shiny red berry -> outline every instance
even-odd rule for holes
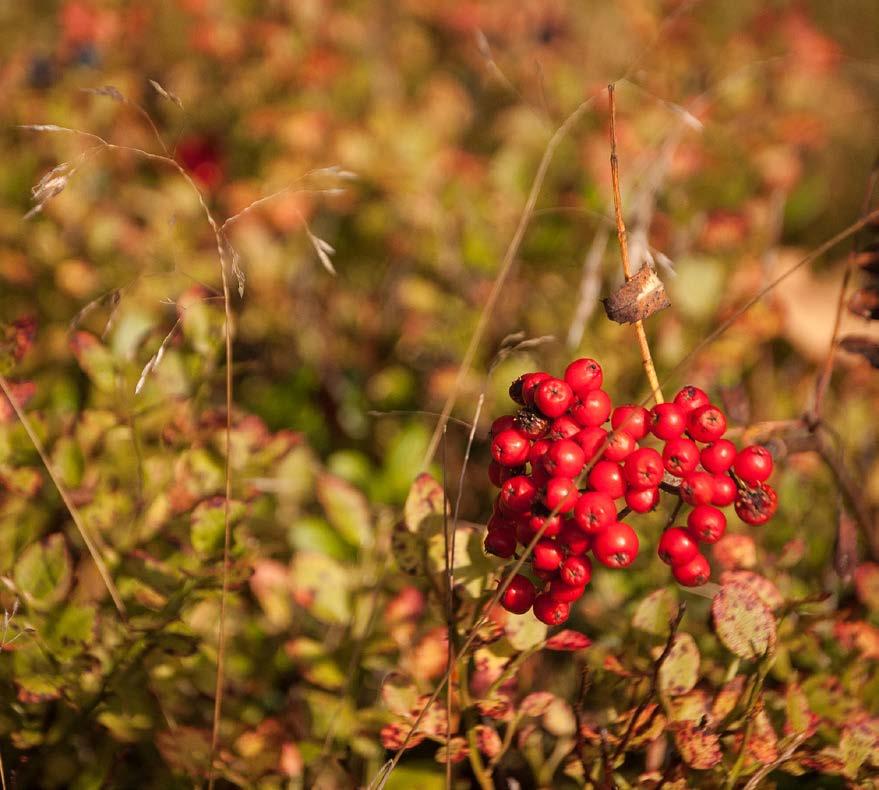
[[[662,456],[653,448],[640,448],[631,454],[625,461],[624,470],[625,479],[629,486],[638,489],[657,487],[663,479],[664,469]]]
[[[725,515],[718,508],[705,504],[696,506],[688,516],[687,522],[690,532],[702,542],[711,544],[715,543],[725,534],[727,523]]]
[[[553,600],[560,602],[570,603],[580,598],[585,591],[585,585],[569,585],[560,578],[553,578],[550,582],[548,593]]]
[[[714,493],[712,497],[711,504],[718,507],[726,507],[732,504],[736,499],[738,492],[735,482],[727,475],[714,475]]]
[[[577,487],[570,478],[558,477],[552,477],[547,482],[544,490],[543,499],[544,505],[552,511],[560,513],[567,513],[573,509],[577,501],[579,494]]]
[[[521,386],[522,404],[533,408],[535,403],[534,398],[536,389],[542,382],[551,378],[550,374],[541,371],[526,374],[521,377],[522,384]]]
[[[589,583],[591,579],[592,568],[591,563],[587,557],[577,556],[571,556],[563,561],[559,571],[559,577],[565,584],[576,587],[582,587]]]
[[[516,429],[505,429],[495,436],[491,445],[491,453],[494,460],[503,466],[510,467],[517,467],[522,465],[527,461],[531,445],[527,437]]]
[[[710,403],[709,397],[704,391],[697,387],[693,386],[684,386],[676,395],[673,402],[683,408],[685,412],[689,412],[701,407]]]
[[[586,460],[584,451],[577,443],[570,439],[565,439],[553,443],[544,457],[544,467],[551,476],[560,477],[574,478],[581,472]]]
[[[762,482],[739,492],[735,502],[735,510],[740,519],[746,523],[753,525],[761,525],[770,520],[777,510],[777,495],[775,491],[770,485]]]
[[[622,522],[615,522],[596,535],[593,540],[593,553],[597,560],[607,567],[614,568],[626,568],[637,558],[639,543],[637,535],[629,525]]]
[[[549,625],[559,625],[565,622],[570,616],[570,604],[566,602],[556,600],[547,593],[540,593],[534,601],[533,608],[535,617],[539,620]]]
[[[696,469],[700,456],[698,446],[691,440],[685,437],[681,436],[670,439],[664,446],[662,455],[664,467],[668,472],[677,477],[683,477]]]
[[[554,571],[559,568],[562,560],[562,556],[560,548],[554,539],[542,538],[536,544],[532,553],[532,565],[536,570],[545,571]]]
[[[663,562],[672,566],[686,564],[698,554],[698,544],[696,538],[686,530],[680,527],[673,527],[664,531],[658,545],[658,555]]]
[[[656,437],[665,441],[678,437],[684,432],[687,423],[684,409],[676,404],[667,402],[658,404],[651,409],[651,431]]]
[[[596,427],[606,422],[611,413],[612,403],[608,394],[604,390],[596,389],[585,392],[571,404],[570,411],[572,417],[583,427]]]
[[[580,358],[570,363],[565,370],[564,379],[578,396],[583,392],[598,389],[603,385],[603,373],[601,367],[595,360],[588,358]]]
[[[637,489],[631,488],[626,491],[625,498],[626,506],[635,513],[643,514],[654,510],[660,502],[660,494],[658,488],[653,488]]]
[[[587,461],[593,459],[607,439],[607,432],[601,428],[595,427],[580,430],[570,438],[578,444],[583,449]]]
[[[571,387],[564,381],[554,378],[549,378],[538,385],[534,394],[534,404],[540,412],[550,418],[557,418],[565,413],[573,401],[574,397]]]
[[[624,495],[627,487],[621,466],[617,463],[604,460],[596,462],[588,475],[588,484],[593,490],[605,493],[615,500]]]
[[[552,441],[545,439],[541,439],[534,442],[529,452],[529,462],[533,465],[540,461],[541,461],[552,445]]]
[[[555,441],[563,439],[572,438],[581,430],[581,426],[573,419],[567,415],[563,415],[552,422],[546,438]]]
[[[612,498],[605,492],[595,490],[585,492],[579,496],[573,512],[573,517],[580,530],[587,534],[594,535],[616,521],[617,510]]]
[[[611,425],[613,429],[621,428],[631,435],[637,442],[649,433],[651,417],[649,411],[642,406],[633,404],[626,404],[616,407],[613,411],[611,417]]]
[[[766,481],[773,472],[773,460],[771,455],[765,447],[758,445],[752,445],[742,449],[735,458],[733,465],[733,470],[738,477],[746,483],[750,485]]]
[[[503,608],[512,613],[517,614],[522,614],[528,611],[533,605],[536,595],[536,591],[532,582],[525,576],[517,574],[512,579],[501,597],[500,601]]]
[[[510,529],[514,529],[517,522],[516,516],[507,516],[496,512],[492,514],[487,523],[487,530],[490,532],[495,530]]]
[[[619,462],[623,461],[635,451],[638,447],[634,438],[625,430],[620,429],[609,433],[607,441],[607,445],[602,454],[602,458],[612,461]]]
[[[489,433],[493,438],[503,431],[515,428],[515,417],[512,415],[502,415],[493,421]]]
[[[515,552],[517,544],[517,537],[515,528],[508,528],[506,529],[498,529],[490,531],[486,534],[484,541],[485,552],[503,558],[511,558]]]
[[[537,489],[531,478],[525,475],[519,475],[508,480],[502,485],[499,495],[498,500],[504,511],[511,513],[524,513],[528,511],[537,498]]]
[[[689,434],[694,440],[701,442],[713,442],[719,439],[726,430],[726,418],[718,407],[708,403],[688,413],[686,426]]]
[[[720,475],[726,473],[732,465],[736,458],[737,451],[735,446],[731,441],[724,439],[718,439],[705,447],[701,450],[700,459],[703,467],[709,472],[716,475]]]
[[[532,463],[531,470],[531,477],[535,485],[539,489],[545,487],[551,477],[545,468],[543,458],[540,458]]]
[[[537,532],[532,525],[530,514],[526,514],[521,520],[517,522],[515,528],[517,541],[524,547],[529,546],[534,538],[537,536]]]
[[[543,537],[554,537],[559,534],[562,526],[562,516],[557,513],[553,515],[548,512],[533,512],[528,520],[529,528],[532,534],[537,534],[541,529]]]
[[[692,587],[700,586],[708,582],[711,571],[710,566],[704,555],[697,553],[689,562],[672,567],[672,573],[677,582],[683,586]]]
[[[564,521],[560,532],[557,539],[560,546],[571,555],[581,556],[587,553],[591,547],[591,541],[589,536],[583,531],[579,527],[573,520],[568,519]]]
[[[714,493],[714,476],[706,472],[699,471],[695,471],[686,476],[682,481],[680,487],[680,495],[682,500],[688,504],[694,505],[703,504],[709,504],[712,500]]]

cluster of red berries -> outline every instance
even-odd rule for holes
[[[520,573],[511,579],[500,601],[508,611],[521,614],[532,608],[540,621],[558,625],[569,617],[571,603],[582,595],[593,571],[587,553],[609,568],[627,568],[637,557],[640,542],[634,529],[622,520],[629,513],[646,513],[658,507],[662,490],[680,497],[675,512],[659,542],[658,553],[681,585],[698,586],[710,579],[710,566],[698,545],[716,543],[726,531],[726,517],[720,508],[733,505],[741,520],[753,525],[768,522],[777,508],[776,492],[766,482],[774,468],[770,453],[762,446],[748,446],[741,450],[724,437],[727,419],[701,388],[686,386],[670,401],[648,409],[632,403],[615,407],[602,387],[603,371],[595,360],[584,358],[570,363],[562,380],[542,371],[524,374],[511,384],[510,397],[522,407],[515,415],[501,416],[492,423],[489,478],[499,491],[484,543],[486,551],[502,558],[515,558],[519,546],[528,547],[537,538],[528,560],[533,579]],[[685,527],[671,525],[683,504],[692,506]],[[663,444],[661,448],[639,445],[652,436]],[[610,430],[601,427],[610,420]]]

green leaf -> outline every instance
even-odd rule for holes
[[[678,601],[678,595],[676,589],[669,587],[665,587],[654,591],[639,603],[634,614],[632,623],[635,628],[657,636],[668,636],[670,623],[677,609]]]
[[[448,507],[442,486],[430,474],[422,473],[417,477],[409,490],[404,507],[404,523],[411,532],[419,532],[427,519],[433,515],[442,518],[444,511],[448,513]]]
[[[225,501],[223,497],[216,496],[199,503],[192,512],[190,538],[194,549],[200,554],[209,555],[220,551],[224,545],[225,535]],[[232,528],[243,516],[246,509],[243,503],[233,500],[229,504],[229,520]]]
[[[868,719],[847,725],[842,732],[839,743],[839,750],[845,764],[844,775],[851,780],[856,779],[862,765],[868,760],[875,763],[879,763],[879,724],[873,723]]]
[[[718,638],[733,653],[743,658],[755,659],[769,652],[774,648],[776,640],[776,623],[770,609],[749,585],[741,581],[732,581],[722,586],[712,602],[711,609]]]
[[[323,507],[330,523],[348,542],[357,547],[365,547],[371,545],[373,536],[371,513],[366,497],[352,485],[338,477],[325,473],[317,477],[316,496]]]
[[[113,392],[117,387],[117,372],[115,362],[112,354],[108,348],[102,344],[98,338],[87,332],[79,331],[74,333],[70,341],[71,349],[79,364],[96,388],[104,392]]]
[[[679,632],[675,637],[670,651],[659,672],[658,680],[660,692],[668,696],[677,696],[689,692],[697,683],[699,674],[700,658],[699,650],[693,637],[689,633]],[[662,648],[657,647],[654,651],[656,659]]]
[[[351,605],[349,587],[353,581],[350,571],[328,556],[312,552],[300,552],[293,560],[290,571],[291,582],[294,600],[314,617],[324,622],[339,624],[347,623],[351,615]]]
[[[47,609],[64,598],[69,590],[72,582],[72,564],[63,535],[55,533],[37,543],[33,543],[24,550],[16,563],[13,573],[15,584],[30,605],[37,609]]]
[[[545,640],[548,627],[537,619],[530,610],[522,615],[509,616],[504,628],[506,636],[512,646],[519,651],[523,651],[540,644]]]
[[[45,642],[55,658],[61,661],[68,661],[79,655],[92,640],[94,636],[95,612],[93,608],[69,604],[55,617],[48,622],[42,633]]]

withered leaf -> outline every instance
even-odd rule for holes
[[[776,637],[776,625],[775,620],[768,606],[748,584],[740,580],[734,580],[723,585],[712,602],[711,609],[718,638],[733,653],[743,658],[753,659],[758,658],[774,648]]]
[[[864,357],[870,364],[873,368],[879,368],[879,343],[866,336],[854,335],[848,335],[841,339],[839,344],[841,349],[849,353],[856,354]]]
[[[692,768],[700,770],[706,770],[712,768],[720,763],[722,759],[719,738],[715,733],[699,728],[697,723],[690,721],[685,721],[671,724],[674,734],[675,744],[684,762]]]
[[[848,302],[848,308],[850,312],[859,317],[870,320],[875,320],[879,319],[879,284],[869,285],[854,292]]]
[[[633,323],[647,318],[657,312],[671,305],[662,282],[652,267],[646,264],[630,279],[603,301],[607,317],[620,324]]]
[[[676,696],[684,694],[692,690],[698,680],[700,661],[699,650],[693,637],[689,633],[680,632],[675,636],[670,652],[661,667],[658,675],[659,687],[662,693],[669,696]],[[660,652],[662,648],[656,647],[656,653]]]

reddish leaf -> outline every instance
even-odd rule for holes
[[[840,340],[839,345],[841,349],[849,353],[859,355],[865,358],[873,368],[879,368],[879,343],[868,337],[856,335],[848,335]]]
[[[718,564],[727,569],[744,568],[751,568],[755,566],[757,561],[756,554],[756,545],[753,539],[749,535],[727,534],[716,543],[713,548],[713,555]]]
[[[407,735],[411,730],[411,726],[400,722],[394,722],[386,725],[381,729],[380,736],[381,743],[385,749],[395,751],[401,749],[404,743]],[[409,749],[414,748],[424,741],[425,737],[424,733],[418,732],[410,738],[405,748]]]
[[[745,570],[738,570],[734,571],[724,571],[720,578],[723,585],[735,581],[739,581],[747,586],[772,610],[780,608],[784,602],[784,598],[774,583],[759,574]]]
[[[449,740],[448,747],[448,752],[445,744],[440,747],[435,754],[435,760],[443,764],[449,760],[454,764],[461,762],[469,757],[469,750],[466,740],[462,737],[454,737]]]
[[[854,570],[854,582],[858,598],[861,602],[871,610],[875,612],[879,611],[879,564],[868,562],[860,565]]]
[[[761,710],[755,715],[747,743],[747,750],[750,756],[759,763],[766,764],[774,762],[778,756],[778,739],[765,711]]]
[[[490,759],[498,755],[502,748],[502,741],[495,729],[487,725],[476,725],[475,731],[477,747],[480,752]]]
[[[36,387],[34,383],[30,381],[23,381],[10,383],[10,388],[13,399],[20,409],[24,408],[36,392]],[[0,393],[0,424],[9,423],[15,419],[15,411],[4,393]]]
[[[542,716],[549,708],[556,696],[549,692],[533,692],[525,697],[519,706],[519,710],[527,716],[536,717]]]
[[[879,660],[879,629],[863,620],[853,622],[837,622],[834,627],[834,634],[843,646],[852,649],[857,649],[864,658]]]
[[[585,649],[591,645],[591,640],[584,634],[571,630],[564,630],[555,634],[546,641],[545,646],[548,649],[558,651],[575,651]]]
[[[671,725],[674,736],[675,744],[684,762],[693,769],[706,770],[712,768],[720,763],[722,759],[719,740],[716,734],[705,729],[700,729],[696,723],[689,721],[675,723]]]

